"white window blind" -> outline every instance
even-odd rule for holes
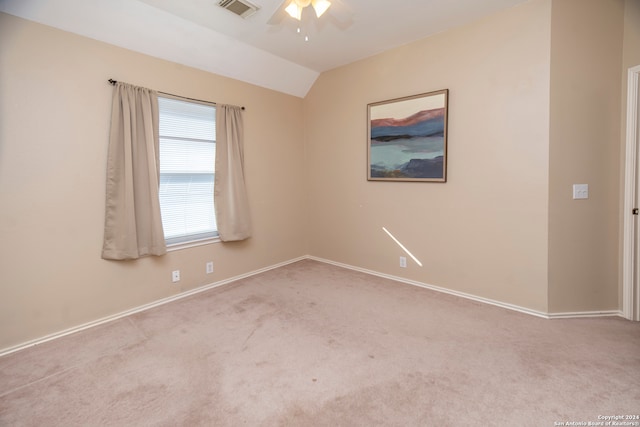
[[[160,175],[160,183],[159,196],[164,233],[167,245],[205,239],[217,236],[213,194],[215,171],[215,106],[169,98],[159,97]]]

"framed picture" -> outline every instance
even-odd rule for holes
[[[448,89],[438,91],[368,104],[368,181],[409,181],[446,182],[447,162],[447,125]]]

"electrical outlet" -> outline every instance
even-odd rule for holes
[[[180,270],[175,270],[173,271],[172,272],[172,282],[175,282],[173,283],[180,281]]]
[[[589,191],[588,184],[574,184],[573,187],[573,199],[588,199],[589,197]]]
[[[214,270],[213,263],[214,262],[210,261],[206,263],[206,274],[210,274],[213,273]]]
[[[401,256],[400,259],[400,267],[405,268],[407,267],[407,264],[406,257]]]

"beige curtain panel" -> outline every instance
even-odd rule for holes
[[[117,81],[114,88],[107,166],[105,223],[102,258],[115,260],[134,259],[149,255],[162,255],[166,253],[166,248],[162,224],[158,192],[159,188],[159,120],[157,92]]]
[[[214,193],[214,201],[218,231],[220,238],[223,242],[243,240],[251,237],[251,225],[248,200],[246,192],[244,174],[243,121],[241,107],[226,105],[216,105],[216,149]]]

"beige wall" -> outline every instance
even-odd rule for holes
[[[153,58],[9,16],[0,13],[0,269],[0,349],[101,318],[200,286],[289,260],[306,254],[302,179],[291,179],[303,175],[303,155],[302,100],[297,98]],[[248,189],[255,229],[254,238],[240,244],[216,244],[173,252],[163,257],[146,258],[131,263],[101,260],[106,156],[112,87],[105,81],[110,78],[185,96],[245,106],[246,158]],[[181,269],[182,281],[172,285],[170,271]],[[205,275],[205,262],[214,261],[215,274]]]
[[[310,251],[312,255],[425,283],[546,312],[547,308],[548,153],[549,139],[550,1],[532,1],[482,20],[322,74],[305,100],[305,136],[309,183]],[[437,90],[450,89],[449,122],[449,171],[447,184],[427,183],[367,182],[366,177],[367,103]],[[385,226],[423,263],[422,268],[409,260],[408,269],[399,268],[398,258],[405,253],[382,231]]]
[[[554,0],[552,9],[551,32],[551,76],[549,188],[549,312],[617,310],[619,306],[618,294],[619,252],[621,80],[624,10],[624,0]],[[589,200],[572,200],[572,184],[589,183]]]

